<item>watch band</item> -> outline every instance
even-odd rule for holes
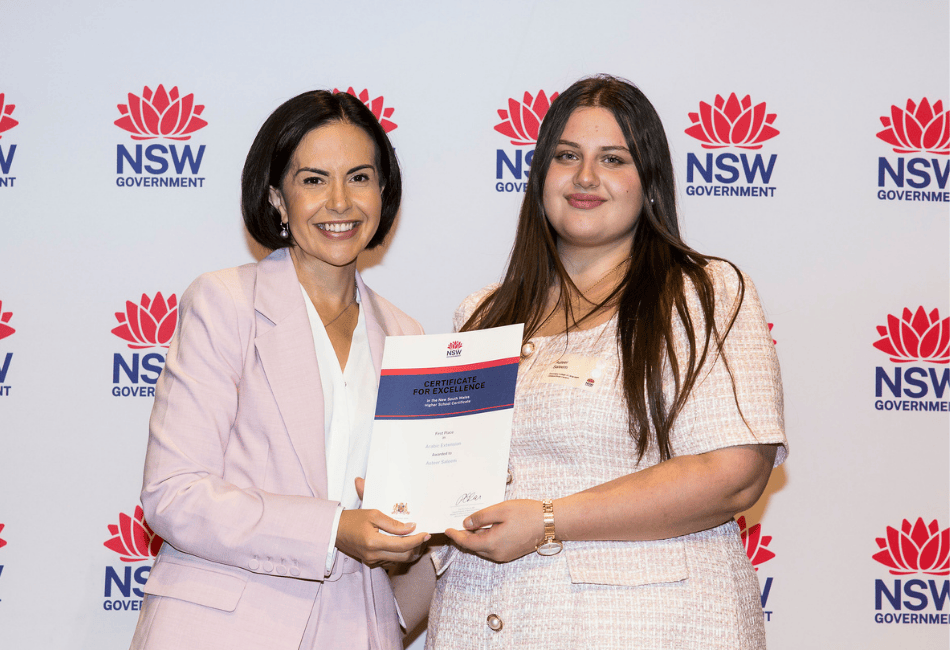
[[[544,532],[544,539],[537,545],[536,549],[537,553],[543,556],[551,556],[560,553],[563,548],[563,543],[556,538],[554,516],[553,500],[547,499],[542,501]]]

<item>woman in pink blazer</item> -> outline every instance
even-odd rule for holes
[[[287,101],[267,119],[250,149],[242,176],[242,209],[249,234],[274,253],[260,262],[200,276],[182,296],[179,326],[156,390],[141,496],[148,523],[165,541],[144,589],[146,596],[131,647],[166,649],[402,648],[397,609],[386,572],[376,564],[414,560],[428,536],[377,511],[360,510],[353,478],[363,473],[385,335],[421,334],[420,325],[365,286],[355,268],[358,253],[381,243],[391,228],[401,200],[401,177],[393,147],[374,116],[359,100],[347,94],[313,90]]]

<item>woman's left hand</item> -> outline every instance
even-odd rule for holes
[[[446,535],[460,547],[487,559],[497,562],[508,562],[535,551],[539,542],[544,538],[543,510],[540,501],[521,499],[503,502],[483,509],[469,516],[464,522],[464,530],[449,529],[445,531]]]

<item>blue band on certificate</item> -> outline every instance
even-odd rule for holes
[[[376,409],[376,419],[405,419],[454,417],[513,408],[514,390],[518,369],[518,359],[506,363],[480,364],[434,369],[403,370],[381,374]]]

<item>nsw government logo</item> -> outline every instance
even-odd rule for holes
[[[890,367],[878,366],[875,370],[875,409],[889,411],[933,411],[948,412],[950,404],[944,397],[950,382],[950,318],[941,319],[937,308],[928,312],[921,306],[914,311],[905,307],[900,316],[888,315],[886,324],[876,327],[881,339],[873,343],[874,347],[887,355],[889,361],[897,365]]]
[[[147,581],[152,562],[133,568],[130,564],[153,560],[164,541],[152,531],[145,520],[141,506],[136,506],[133,517],[123,513],[119,513],[119,523],[107,525],[111,536],[103,545],[117,554],[121,565],[106,566],[105,571],[103,608],[107,611],[139,611],[144,594],[140,588]]]
[[[13,352],[4,352],[2,349],[3,343],[0,343],[0,397],[9,396],[11,387],[7,382],[8,373],[12,362]],[[4,313],[2,301],[0,301],[0,341],[4,341],[17,331],[9,324],[12,318],[12,312],[8,311]]]
[[[498,109],[498,114],[502,121],[493,129],[508,138],[511,145],[518,147],[533,147],[527,152],[520,148],[510,150],[498,149],[496,153],[496,180],[495,189],[499,192],[524,192],[540,126],[551,104],[560,93],[555,92],[548,97],[544,91],[540,90],[535,97],[529,92],[524,93],[523,100],[519,102],[511,97],[508,101],[508,109]]]
[[[762,536],[761,531],[761,524],[757,524],[747,529],[745,517],[741,516],[735,519],[740,529],[740,535],[748,557],[757,573],[761,565],[775,557],[775,553],[767,548],[772,540],[772,536]],[[766,609],[773,582],[773,577],[764,578],[760,575],[760,601],[766,621],[770,621],[773,612]]]
[[[885,129],[877,133],[877,138],[892,146],[892,151],[897,154],[904,154],[891,159],[883,156],[879,157],[877,197],[881,200],[943,202],[950,202],[950,191],[945,191],[950,173],[950,110],[944,110],[942,100],[932,104],[924,97],[918,104],[909,98],[904,108],[892,104],[889,115],[879,117]]]
[[[461,356],[463,344],[459,341],[456,340],[449,343],[447,347],[447,358],[452,357],[457,357]]]
[[[138,303],[126,300],[125,311],[114,313],[119,325],[111,330],[114,335],[126,342],[128,349],[139,351],[168,348],[177,326],[178,307],[176,294],[171,294],[167,301],[159,291],[152,299],[143,293]],[[123,397],[154,397],[154,386],[165,363],[165,354],[158,352],[133,352],[126,355],[114,353],[112,396]]]
[[[205,145],[199,145],[196,151],[190,144],[177,144],[191,139],[192,135],[209,124],[200,117],[205,107],[195,103],[193,94],[182,96],[177,86],[168,91],[161,84],[153,91],[146,85],[141,96],[128,92],[127,103],[117,105],[121,116],[114,124],[129,133],[132,141],[168,140],[172,143],[136,144],[130,148],[122,144],[117,145],[116,165],[117,177],[116,184],[120,187],[158,187],[191,188],[203,187],[204,177],[197,177],[205,152]]]
[[[887,580],[875,579],[875,622],[891,624],[948,624],[948,615],[945,611],[947,602],[950,597],[950,580],[946,579],[950,572],[950,528],[941,529],[936,519],[927,524],[921,516],[912,524],[910,520],[904,519],[899,528],[887,526],[885,536],[875,539],[879,550],[872,558],[889,569],[889,573],[900,578]],[[916,575],[921,577],[907,578]]]
[[[761,152],[752,154],[780,133],[773,125],[778,114],[767,112],[765,101],[754,105],[749,94],[740,100],[735,92],[726,99],[717,94],[713,104],[700,101],[699,112],[687,114],[693,124],[684,132],[700,142],[704,150],[736,149],[738,153],[731,151],[700,154],[689,152],[687,156],[686,195],[693,196],[774,197],[776,188],[770,184],[777,158],[777,154],[770,154],[767,161]]]
[[[0,187],[12,187],[15,185],[16,177],[10,175],[13,161],[17,146],[16,144],[7,144],[6,147],[0,142]],[[19,124],[17,120],[11,117],[16,105],[7,102],[4,93],[0,93],[0,139],[2,139],[3,134]]]

